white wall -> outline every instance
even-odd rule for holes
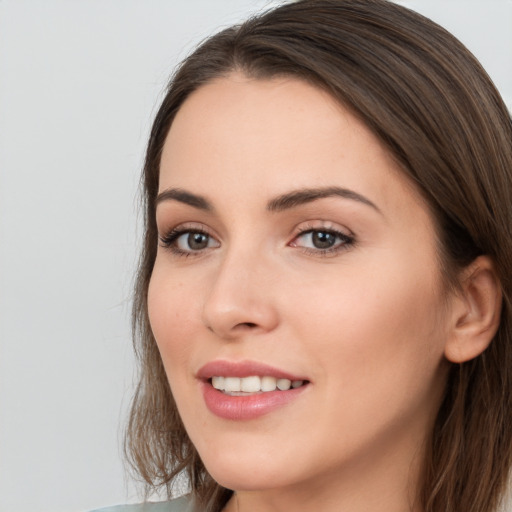
[[[125,483],[119,448],[120,421],[124,416],[132,387],[132,361],[129,328],[131,278],[136,258],[136,189],[147,132],[167,78],[173,66],[199,40],[219,28],[237,21],[270,2],[263,0],[81,0],[0,0],[0,511],[11,512],[77,512],[108,504],[137,500],[132,486]],[[412,0],[401,2],[440,21],[462,39],[482,61],[507,99],[512,104],[512,0]]]

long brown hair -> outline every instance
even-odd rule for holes
[[[145,239],[136,283],[133,321],[136,350],[140,364],[140,376],[127,430],[126,447],[132,465],[151,489],[166,486],[169,493],[174,479],[184,471],[188,476],[192,493],[205,511],[219,512],[232,494],[210,478],[181,423],[150,326],[147,311],[147,292],[156,253],[155,199],[158,190],[160,154],[175,114],[189,95],[201,85],[237,70],[250,77],[265,79],[283,75],[297,77],[325,90],[356,115],[384,143],[404,173],[414,182],[428,203],[438,230],[440,261],[447,283],[456,286],[458,272],[482,253],[492,258],[503,290],[503,306],[500,327],[490,347],[479,357],[451,368],[443,401],[437,416],[424,463],[419,498],[425,512],[495,512],[505,489],[512,460],[512,337],[511,333],[512,253],[512,121],[504,103],[480,64],[458,40],[430,20],[386,0],[302,0],[281,6],[221,32],[205,41],[183,62],[172,79],[153,126],[148,145],[143,176],[145,215]]]

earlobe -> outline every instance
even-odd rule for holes
[[[460,363],[471,360],[481,354],[488,347],[497,331],[499,325],[502,300],[501,286],[492,261],[488,256],[480,256],[464,271],[461,283],[461,290],[454,299],[452,314],[452,328],[445,347],[445,358],[454,363]]]

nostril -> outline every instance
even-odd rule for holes
[[[238,324],[239,327],[244,327],[249,329],[253,329],[253,328],[257,327],[257,324],[249,322],[246,322]]]
[[[242,322],[244,323],[239,323],[235,325],[234,330],[239,330],[239,331],[256,329],[258,326],[258,324],[250,322]],[[216,332],[215,331],[211,326],[207,326],[207,329],[212,332]]]

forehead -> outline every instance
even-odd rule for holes
[[[379,201],[386,207],[404,207],[401,200],[406,196],[422,203],[420,197],[383,145],[357,117],[324,91],[296,78],[279,78],[268,80],[251,79],[239,74],[233,74],[202,86],[189,97],[178,112],[164,144],[161,162],[160,191],[170,187],[183,187],[206,196],[217,195],[219,200],[229,200],[233,193],[246,197],[256,197],[260,193],[269,196],[288,192],[291,187],[341,186],[353,189]]]

